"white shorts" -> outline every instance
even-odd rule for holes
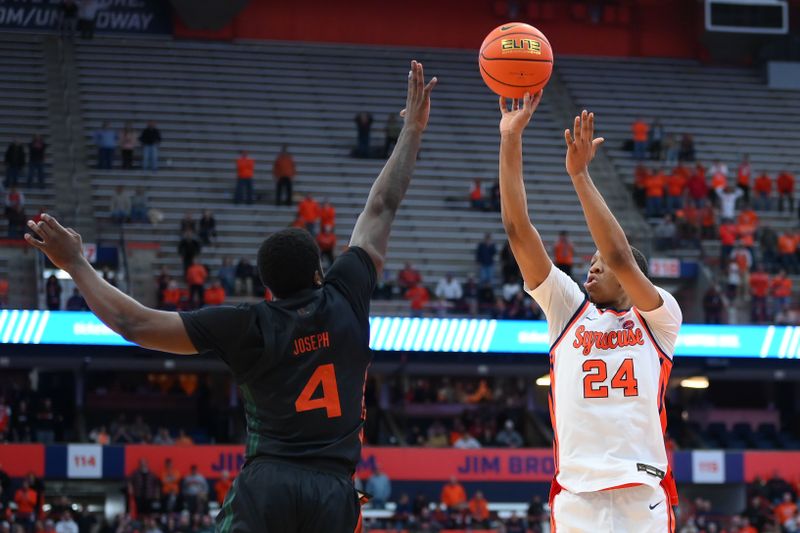
[[[551,533],[675,533],[675,518],[666,493],[662,487],[655,488],[645,485],[597,492],[573,493],[562,489],[554,498],[551,508]]]

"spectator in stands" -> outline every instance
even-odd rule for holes
[[[321,218],[321,209],[319,203],[313,198],[311,194],[307,194],[303,200],[298,205],[298,216],[303,222],[307,231],[313,236],[316,232],[317,225]]]
[[[709,193],[709,189],[706,180],[705,170],[699,163],[694,172],[689,179],[687,183],[688,199],[690,205],[700,208],[708,197]]]
[[[233,483],[230,476],[230,472],[227,470],[223,470],[220,475],[220,478],[216,482],[214,486],[214,490],[217,502],[220,507],[222,507],[225,498]]]
[[[357,130],[357,137],[358,143],[354,155],[358,157],[366,158],[370,156],[370,135],[373,118],[370,112],[359,112],[355,117],[355,122]]]
[[[422,317],[430,299],[430,296],[427,289],[420,283],[418,283],[408,288],[405,292],[405,298],[410,301],[411,315],[413,317]]]
[[[501,289],[503,299],[506,303],[510,303],[514,299],[516,295],[522,291],[522,287],[521,285],[520,278],[515,276],[507,279],[504,282]]]
[[[750,249],[746,247],[740,239],[731,254],[731,259],[737,263],[740,281],[738,297],[740,301],[746,300],[749,296],[750,276],[750,272],[753,262],[753,256]]]
[[[150,428],[141,415],[137,415],[133,424],[130,425],[129,429],[129,433],[134,442],[139,443],[149,443],[152,439],[152,433]]]
[[[782,269],[789,273],[794,274],[798,272],[796,255],[798,250],[798,241],[793,234],[783,233],[778,239],[778,261]]]
[[[225,291],[226,295],[233,295],[235,292],[235,285],[236,271],[234,266],[230,257],[224,257],[219,271],[218,269],[217,277]]]
[[[772,181],[768,174],[763,173],[756,178],[754,186],[755,192],[755,203],[756,209],[766,211],[771,210],[771,203]]]
[[[748,154],[744,154],[737,170],[737,186],[742,192],[745,203],[750,201],[750,183],[752,170]]]
[[[324,198],[322,206],[320,212],[320,220],[321,226],[330,226],[331,230],[335,229],[336,217],[336,211],[334,207],[327,198]]]
[[[150,170],[154,173],[158,171],[159,161],[159,148],[162,141],[162,136],[155,122],[150,120],[146,128],[140,133],[139,140],[142,146],[142,170]]]
[[[21,239],[23,235],[26,216],[24,211],[25,201],[25,197],[23,193],[15,187],[10,187],[5,196],[4,207],[5,215],[8,222],[8,237],[11,239]]]
[[[67,301],[65,309],[68,311],[86,311],[89,309],[84,298],[82,296],[79,291],[77,288],[73,288],[73,293]]]
[[[555,266],[571,277],[575,251],[574,246],[570,240],[568,231],[563,230],[559,232],[559,237],[555,244],[553,249],[555,261]]]
[[[111,219],[117,224],[122,224],[130,218],[131,212],[131,198],[129,194],[125,189],[124,185],[116,185],[115,192],[112,196],[110,205]]]
[[[149,221],[148,212],[148,200],[146,191],[144,187],[140,186],[136,188],[134,193],[130,200],[130,218],[132,222],[139,223],[145,223]]]
[[[199,230],[198,235],[203,245],[208,245],[213,243],[217,236],[215,218],[211,210],[205,209],[202,216],[199,221]]]
[[[640,209],[646,209],[646,194],[647,180],[650,175],[650,172],[643,164],[639,163],[636,167],[634,171],[633,196],[634,202]]]
[[[402,129],[402,125],[398,119],[398,115],[394,113],[390,113],[388,116],[385,129],[385,140],[383,152],[383,157],[388,158],[397,142]]]
[[[136,134],[131,123],[130,122],[126,122],[119,135],[119,144],[123,169],[133,169],[133,155],[137,140]]]
[[[447,302],[447,307],[452,310],[458,307],[463,296],[463,292],[461,284],[458,280],[454,278],[452,273],[448,272],[444,277],[440,279],[436,287],[435,292],[436,297]]]
[[[481,491],[477,491],[473,497],[469,502],[469,509],[472,517],[479,527],[488,527],[488,523],[490,515],[488,504]]]
[[[137,512],[143,514],[148,514],[158,509],[160,501],[160,492],[159,479],[150,471],[148,463],[146,459],[143,458],[139,460],[139,466],[130,477],[128,481],[128,495],[135,503]]]
[[[656,238],[656,249],[660,251],[673,249],[676,243],[677,231],[672,215],[666,214],[659,222],[654,231],[654,234]]]
[[[153,440],[153,444],[160,445],[174,445],[174,440],[167,429],[163,427],[160,427],[157,432]]]
[[[23,478],[20,488],[15,492],[14,501],[17,507],[16,514],[16,519],[17,523],[25,524],[26,523],[31,524],[36,520],[37,508],[37,502],[38,496],[36,492],[31,486],[27,478]]]
[[[470,275],[465,283],[463,287],[463,300],[466,311],[471,316],[477,316],[479,311],[479,302],[480,288],[474,277]]]
[[[715,238],[716,232],[716,214],[714,208],[708,200],[705,200],[701,208],[699,213],[701,225],[701,238],[706,239],[711,239]]]
[[[101,425],[100,427],[92,430],[89,434],[89,440],[95,444],[104,445],[108,445],[111,441],[111,437],[107,430],[106,425]]]
[[[451,477],[449,482],[445,484],[441,492],[440,502],[452,511],[457,511],[464,507],[467,501],[466,493],[463,486],[459,483],[455,477]]]
[[[254,195],[253,190],[254,168],[254,160],[250,158],[247,151],[242,150],[239,157],[236,162],[237,176],[236,185],[234,195],[234,204],[239,204],[244,203],[249,205],[253,203],[253,199]]]
[[[648,136],[648,144],[651,160],[662,160],[662,143],[664,139],[664,129],[659,119],[656,118],[653,122],[649,129]]]
[[[44,181],[45,177],[44,164],[46,145],[42,136],[38,134],[34,135],[29,145],[29,164],[27,182],[29,188],[33,187],[34,176],[37,181],[40,189],[44,188]]]
[[[64,511],[59,522],[55,526],[55,533],[79,533],[79,528],[77,523],[73,519],[70,511]]]
[[[167,285],[162,294],[161,301],[161,308],[165,310],[176,311],[180,305],[182,296],[182,291],[178,286],[176,280],[170,279],[167,284]]]
[[[754,272],[750,276],[750,296],[751,302],[750,315],[750,319],[753,323],[758,324],[767,321],[767,295],[770,285],[769,274],[766,273],[761,265],[757,265]]]
[[[182,481],[182,492],[186,506],[191,514],[205,512],[205,507],[208,500],[208,484],[205,478],[199,471],[197,465],[191,465],[190,472]]]
[[[200,252],[202,248],[202,245],[193,232],[188,230],[183,232],[182,237],[178,245],[178,252],[182,257],[184,273],[186,272]]]
[[[663,209],[663,199],[666,179],[661,168],[653,174],[648,176],[646,180],[646,215],[649,217],[661,217]]]
[[[789,211],[793,211],[794,207],[794,194],[795,180],[793,175],[787,171],[783,171],[776,177],[776,184],[778,195],[778,211],[783,212],[784,199],[786,199],[789,207]]]
[[[470,207],[477,210],[485,210],[485,203],[481,181],[480,179],[475,179],[470,189],[469,195]]]
[[[61,306],[61,297],[62,289],[59,281],[55,275],[51,274],[48,279],[45,287],[46,305],[49,310],[60,310]]]
[[[778,257],[778,235],[771,227],[763,227],[758,232],[758,238],[759,248],[761,255],[761,261],[762,265],[767,272],[773,272],[777,269]]]
[[[494,278],[494,263],[497,252],[496,246],[492,241],[491,233],[485,233],[484,238],[477,246],[476,251],[476,259],[479,269],[479,280],[481,284],[491,285]]]
[[[667,197],[667,211],[672,214],[683,208],[683,200],[687,186],[687,180],[684,167],[679,166],[675,168],[666,181]]]
[[[197,227],[196,222],[193,217],[193,213],[191,211],[187,211],[184,216],[181,220],[180,225],[180,233],[182,234],[188,231],[192,233],[197,233]]]
[[[524,444],[522,437],[515,429],[513,421],[509,419],[505,421],[504,428],[496,435],[496,444],[502,447],[515,448],[521,448]]]
[[[292,187],[293,181],[296,175],[296,167],[294,159],[292,155],[288,150],[288,145],[283,145],[280,152],[273,163],[273,176],[276,182],[275,206],[285,205],[291,206],[293,202],[292,193]]]
[[[332,226],[327,225],[323,225],[320,232],[316,237],[316,241],[320,251],[321,259],[327,262],[323,266],[329,266],[333,263],[336,244],[336,235],[332,230]]]
[[[664,160],[667,165],[672,165],[678,163],[679,159],[679,149],[678,142],[673,134],[667,134],[665,138],[661,155],[661,159]]]
[[[9,281],[5,278],[0,278],[0,309],[7,308],[9,304]]]
[[[723,303],[721,295],[716,285],[711,285],[707,290],[703,298],[704,322],[708,324],[720,324],[722,321],[721,312],[722,314]]]
[[[633,148],[633,158],[637,160],[644,160],[646,157],[649,132],[649,125],[640,117],[631,125]]]
[[[792,287],[792,280],[787,276],[787,272],[782,268],[772,280],[770,290],[772,298],[772,315],[774,316],[783,311],[789,309],[791,301]]]
[[[12,441],[19,442],[31,442],[34,440],[33,435],[33,415],[28,410],[26,400],[20,400],[17,404],[16,409],[12,411],[11,427]]]
[[[736,299],[739,293],[742,282],[742,274],[739,265],[736,261],[732,260],[728,262],[724,272],[726,273],[726,297],[732,304],[728,309],[728,323],[733,324],[737,322],[732,319],[733,313],[735,313]]]
[[[93,38],[95,29],[97,13],[101,8],[97,0],[80,0],[78,15],[78,29],[80,30],[81,38],[89,40]]]
[[[161,489],[162,507],[165,512],[173,512],[177,510],[178,499],[179,495],[181,478],[180,473],[173,463],[172,458],[166,458],[164,464],[160,479],[161,483]]]
[[[8,188],[16,187],[21,173],[25,165],[25,161],[26,157],[23,145],[15,137],[9,145],[6,151],[4,160],[6,171],[4,186]]]
[[[481,448],[481,444],[470,432],[465,432],[460,435],[458,439],[454,442],[453,447],[457,449],[477,449]]]
[[[398,273],[397,284],[403,293],[412,287],[422,283],[422,278],[419,272],[415,269],[413,267],[410,262],[406,262],[403,269]]]
[[[715,188],[715,192],[719,200],[720,206],[720,217],[723,219],[736,219],[736,201],[742,196],[742,192],[729,185],[728,186]]]
[[[367,481],[365,489],[368,494],[372,495],[372,507],[376,509],[384,509],[391,496],[391,482],[388,476],[376,465],[373,473]]]
[[[252,294],[253,290],[253,278],[255,271],[249,260],[245,258],[241,258],[236,267],[235,272],[235,291],[236,295]]]
[[[203,296],[203,303],[207,306],[221,305],[224,303],[226,296],[225,290],[222,285],[219,279],[215,279],[209,287],[205,289]]]
[[[78,6],[75,0],[63,0],[60,5],[59,28],[62,38],[66,37],[70,39],[74,37],[76,31],[78,19]]]
[[[679,152],[678,157],[678,162],[694,162],[696,155],[695,147],[693,137],[691,134],[684,134],[681,139]]]
[[[100,129],[94,131],[94,140],[95,144],[98,148],[98,156],[97,169],[111,169],[113,165],[114,152],[117,145],[117,133],[110,125],[108,121],[104,121]]]
[[[784,531],[793,532],[797,532],[796,523],[789,523],[792,522],[796,522],[796,518],[798,509],[797,506],[793,500],[793,495],[789,492],[785,492],[780,503],[774,508],[775,521],[782,529]]]
[[[189,288],[189,292],[190,304],[195,308],[201,307],[203,303],[204,290],[204,286],[208,276],[208,272],[206,268],[195,259],[193,259],[185,274],[186,282]]]

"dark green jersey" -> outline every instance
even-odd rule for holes
[[[364,416],[364,388],[367,368],[371,360],[369,345],[369,302],[376,280],[376,271],[370,256],[360,248],[352,248],[337,259],[327,274],[322,287],[301,292],[288,299],[251,305],[212,307],[180,314],[189,335],[198,352],[211,351],[219,355],[231,369],[239,386],[245,406],[248,432],[246,454],[248,459],[264,456],[303,462],[350,475],[354,471],[360,456]]]

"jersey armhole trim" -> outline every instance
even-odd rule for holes
[[[564,327],[551,346],[549,351],[552,355],[567,332],[574,324],[577,320],[581,317],[588,307],[590,303],[588,298],[584,298],[584,299],[575,312],[570,318],[567,322],[566,326]]]
[[[659,354],[667,359],[671,362],[673,358],[664,351],[655,339],[655,337],[652,332],[647,322],[644,318],[640,313],[638,309],[633,308],[636,315],[644,327],[647,334],[656,349]]]

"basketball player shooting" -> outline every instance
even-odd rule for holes
[[[603,139],[594,137],[594,115],[585,111],[575,118],[573,130],[563,132],[567,148],[566,168],[579,199],[597,251],[592,258],[584,286],[588,299],[574,280],[554,266],[529,216],[522,172],[522,135],[542,97],[542,92],[512,102],[510,111],[504,98],[500,98],[501,140],[499,168],[502,218],[514,254],[524,278],[526,292],[536,300],[546,315],[550,340],[550,407],[554,436],[555,473],[550,496],[552,530],[557,533],[578,532],[640,533],[674,531],[675,525],[672,506],[677,504],[677,493],[668,462],[664,441],[666,422],[664,399],[682,314],[674,297],[648,280],[646,259],[628,243],[624,232],[591,179],[588,168]]]
[[[141,347],[177,354],[216,353],[231,369],[244,401],[247,420],[246,463],[229,492],[217,518],[217,531],[224,533],[350,533],[361,531],[360,500],[351,481],[361,452],[364,417],[364,387],[370,358],[368,318],[371,294],[384,263],[392,222],[410,183],[422,137],[428,121],[431,93],[437,78],[425,84],[422,64],[413,61],[409,73],[404,125],[393,152],[372,187],[367,202],[354,227],[348,252],[341,254],[323,277],[318,245],[306,230],[288,229],[269,236],[258,250],[258,267],[261,279],[278,300],[250,305],[211,307],[192,312],[164,312],[145,307],[101,279],[83,256],[80,236],[45,214],[41,223],[27,222],[34,235],[25,235],[28,243],[45,253],[56,266],[69,272],[94,313],[112,330]]]

